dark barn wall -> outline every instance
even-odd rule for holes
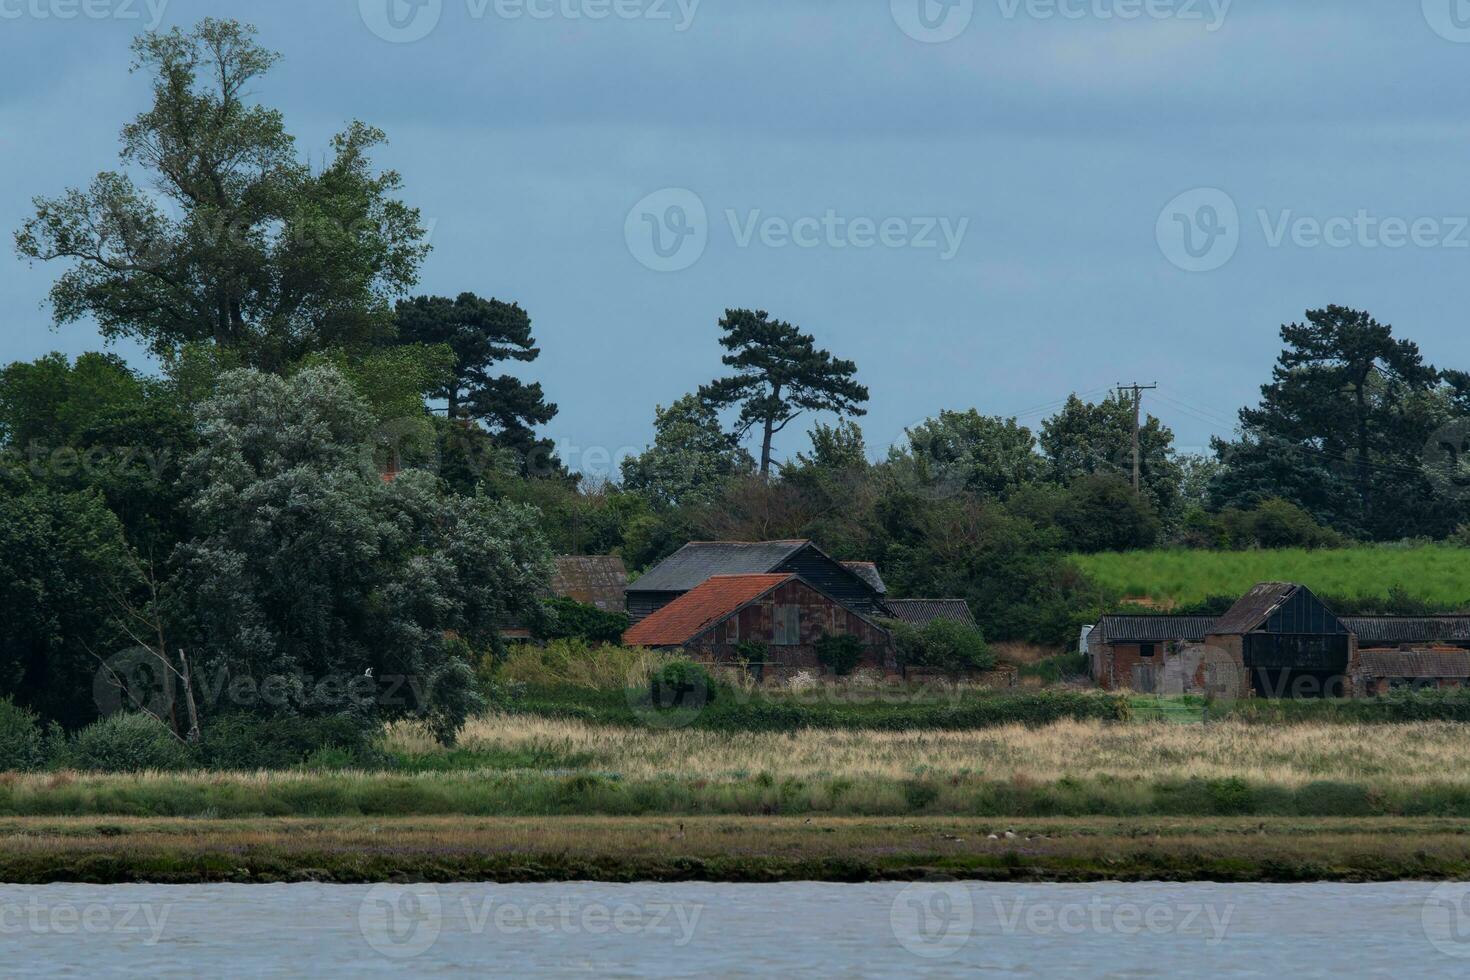
[[[768,650],[764,676],[788,676],[802,670],[823,673],[816,649],[816,642],[826,635],[853,635],[863,642],[864,651],[857,669],[876,670],[886,674],[897,672],[897,665],[888,633],[848,609],[797,580],[784,584],[716,625],[690,643],[688,649],[698,657],[721,663],[737,662],[740,658],[739,644],[751,642],[765,644]],[[775,645],[776,608],[794,605],[798,610],[798,643],[791,645]]]
[[[639,592],[630,590],[626,597],[627,610],[631,623],[635,624],[667,605],[685,593],[678,592]]]
[[[866,614],[874,614],[878,609],[878,597],[869,584],[837,562],[812,547],[802,549],[781,565],[779,571],[796,573],[819,589],[846,605]]]

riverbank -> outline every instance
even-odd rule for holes
[[[0,819],[0,881],[25,884],[60,882],[115,883],[462,881],[523,882],[581,881],[852,882],[923,879],[936,876],[1016,882],[1165,881],[1261,882],[1430,880],[1470,878],[1470,826],[1459,820],[1393,818],[1301,820],[1277,819],[1155,820],[1061,819],[1009,821],[937,818],[884,819],[759,817],[484,819],[453,818],[298,820]]]

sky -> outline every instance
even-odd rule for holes
[[[872,396],[863,426],[875,455],[942,408],[1016,417],[1034,428],[1073,391],[1097,398],[1119,382],[1160,383],[1144,400],[1189,450],[1231,430],[1238,407],[1255,401],[1280,348],[1279,326],[1329,302],[1366,309],[1418,343],[1432,364],[1470,368],[1464,301],[1470,270],[1470,0],[551,0],[0,0],[0,362],[103,347],[92,325],[52,326],[45,296],[60,267],[18,260],[7,238],[31,214],[33,196],[56,194],[117,166],[118,130],[148,105],[147,78],[129,73],[131,37],[216,15],[251,21],[283,60],[252,93],[283,112],[302,153],[319,164],[333,134],[357,118],[388,132],[376,162],[403,175],[403,199],[421,210],[433,244],[417,292],[454,295],[467,290],[522,304],[531,314],[543,357],[514,372],[542,383],[561,414],[545,428],[571,467],[595,474],[651,441],[653,410],[721,374],[717,321],[726,307],[764,308],[855,363]],[[804,421],[777,440],[778,459],[806,449]],[[146,367],[133,345],[116,349]]]

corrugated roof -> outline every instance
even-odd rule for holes
[[[1359,652],[1359,668],[1362,673],[1374,677],[1403,678],[1470,678],[1470,651],[1415,650],[1411,651],[1385,650],[1365,650]]]
[[[581,603],[594,606],[605,612],[622,612],[626,609],[627,571],[621,558],[617,556],[560,556],[555,559],[555,570],[552,580],[552,589],[555,595],[572,599]]]
[[[880,595],[885,595],[888,591],[875,562],[865,561],[842,561],[842,565],[862,578]]]
[[[972,627],[977,626],[966,601],[962,599],[911,599],[909,600],[885,600],[884,604],[896,619],[918,626],[923,626],[937,620],[950,620]]]
[[[710,577],[687,593],[630,628],[624,635],[624,644],[631,646],[678,646],[688,642],[724,618],[773,589],[798,577],[792,573],[780,574],[759,574]]]
[[[769,573],[810,542],[806,540],[782,540],[767,542],[691,542],[633,582],[628,590],[634,592],[688,592],[715,575],[740,575]]]
[[[1157,615],[1105,615],[1100,620],[1095,629],[1103,643],[1160,642],[1179,641],[1200,642],[1214,630],[1216,620],[1212,617]]]
[[[1393,643],[1470,642],[1470,616],[1395,617],[1374,616],[1370,617],[1342,617],[1341,622],[1358,636],[1363,645]]]
[[[1257,629],[1292,596],[1299,587],[1292,583],[1271,582],[1258,584],[1249,591],[1228,611],[1214,623],[1213,633],[1223,635],[1246,634]]]

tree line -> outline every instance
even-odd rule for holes
[[[95,719],[99,699],[132,692],[138,663],[167,698],[123,702],[156,714],[181,741],[240,712],[352,718],[367,729],[391,717],[421,716],[446,740],[477,705],[475,664],[497,649],[503,626],[544,620],[552,553],[618,553],[637,572],[694,538],[813,538],[837,558],[878,561],[894,595],[966,598],[989,638],[1059,643],[1110,600],[1068,560],[1069,554],[1156,546],[1241,547],[1466,535],[1468,375],[1427,365],[1416,347],[1364,312],[1330,306],[1282,328],[1283,351],[1259,402],[1207,456],[1177,453],[1172,432],[1152,414],[1141,420],[1141,486],[1130,486],[1134,414],[1128,398],[1071,399],[1036,429],[971,409],[939,411],[882,454],[870,450],[858,422],[870,397],[854,363],[821,348],[811,334],[762,310],[728,309],[715,325],[724,372],[655,412],[653,442],[606,481],[569,472],[540,430],[558,414],[546,391],[506,370],[540,355],[530,314],[517,303],[466,292],[454,297],[412,295],[428,248],[418,211],[399,199],[402,179],[370,161],[384,134],[355,121],[333,140],[333,157],[316,169],[304,162],[279,113],[245,94],[277,61],[246,25],[209,18],[190,31],[144,34],[134,44],[135,68],[152,78],[152,104],[122,131],[121,169],[36,204],[14,241],[22,259],[62,264],[49,297],[57,323],[93,320],[106,338],[139,340],[163,365],[150,375],[105,352],[11,364],[0,373],[0,611],[0,691],[65,728]],[[199,679],[281,677],[290,696],[243,707]],[[335,700],[321,694],[325,680],[411,680],[409,698]],[[796,423],[809,426],[801,451],[782,458]]]

